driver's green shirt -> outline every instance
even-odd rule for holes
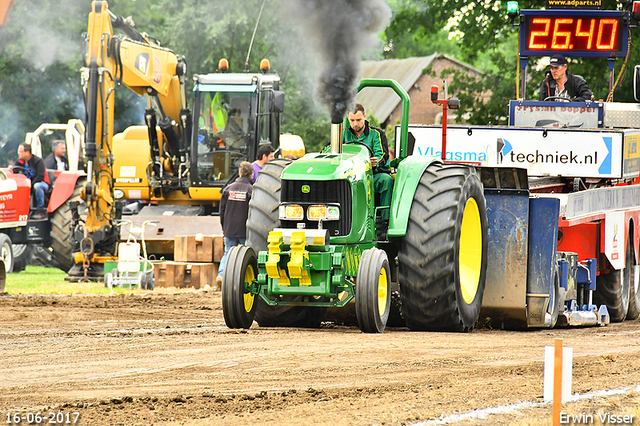
[[[356,141],[364,144],[370,148],[377,159],[378,164],[373,170],[374,173],[385,172],[389,172],[389,164],[388,157],[385,152],[383,142],[383,137],[386,143],[386,135],[379,129],[369,126],[369,122],[365,120],[365,129],[358,138],[350,127],[343,130],[343,143],[345,144]]]

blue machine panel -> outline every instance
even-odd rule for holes
[[[544,295],[552,295],[553,291],[556,263],[556,256],[559,210],[560,199],[552,198],[531,198],[530,203],[529,230],[530,229],[527,283],[527,295],[540,298]],[[528,302],[532,301],[528,296]]]
[[[524,127],[541,127],[561,129],[566,128],[588,129],[603,128],[604,107],[604,103],[588,101],[582,102],[567,102],[545,101],[521,100],[511,100],[509,103],[509,126]]]
[[[507,189],[491,189],[485,188],[485,196],[487,209],[488,229],[487,271],[486,282],[480,320],[488,321],[495,327],[520,328],[527,328],[526,307],[527,250],[529,218],[529,194],[527,190]]]

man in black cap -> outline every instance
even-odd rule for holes
[[[540,101],[544,100],[549,97],[554,97],[565,98],[569,101],[580,101],[591,100],[593,95],[586,82],[581,76],[571,74],[567,72],[567,60],[563,55],[558,54],[551,56],[550,65],[550,71],[547,71],[546,76],[542,84],[540,92]]]

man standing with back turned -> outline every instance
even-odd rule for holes
[[[217,286],[221,286],[224,269],[229,250],[233,247],[241,244],[245,244],[246,236],[246,223],[248,216],[249,203],[252,193],[252,186],[251,177],[254,170],[251,163],[245,161],[241,163],[239,170],[239,177],[235,182],[223,189],[219,212],[220,214],[220,220],[223,231],[224,239],[224,254],[219,265],[218,274],[216,281]]]

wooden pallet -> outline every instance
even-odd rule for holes
[[[215,284],[215,279],[217,275],[218,268],[218,264],[212,263],[204,263],[184,262],[168,261],[155,264],[154,272],[155,276],[155,287],[193,288],[199,289],[208,285],[212,288]]]
[[[174,246],[174,260],[177,262],[188,262],[219,263],[224,253],[223,236],[219,235],[208,235],[199,234],[195,235],[181,235],[175,237]]]

